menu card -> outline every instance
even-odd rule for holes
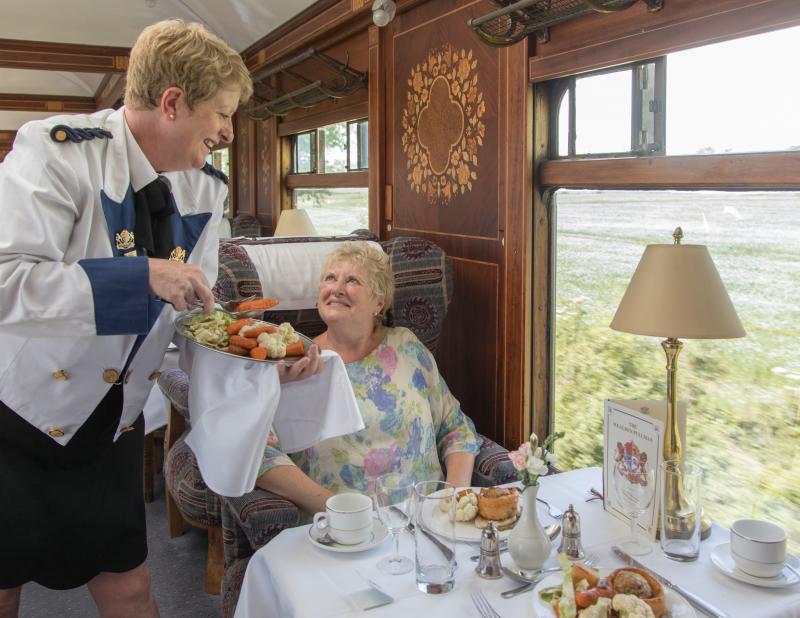
[[[645,466],[656,471],[654,494],[649,507],[638,519],[638,527],[641,533],[655,541],[659,523],[660,481],[660,466],[663,459],[663,445],[666,415],[666,401],[627,400],[605,400],[604,415],[604,447],[603,480],[604,508],[614,516],[626,522],[630,521],[616,493],[613,476],[614,466],[619,467],[631,482],[646,482],[641,472]],[[678,414],[680,438],[685,439],[685,402],[680,402]]]

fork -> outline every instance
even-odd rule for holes
[[[502,592],[500,597],[507,598],[511,598],[517,595],[528,591],[534,588],[541,580],[550,575],[561,571],[560,566],[559,568],[545,569],[534,576],[528,583],[513,589]],[[587,566],[594,566],[598,560],[597,554],[592,553],[587,555],[580,562]]]
[[[537,501],[543,504],[546,508],[550,516],[555,519],[561,519],[564,515],[563,511],[537,496]]]
[[[500,614],[493,608],[481,591],[473,591],[471,594],[472,601],[482,618],[501,618]]]

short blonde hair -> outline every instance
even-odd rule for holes
[[[391,269],[389,256],[381,250],[376,248],[364,241],[343,242],[327,256],[322,269],[321,283],[332,266],[336,263],[345,261],[357,265],[365,272],[366,282],[373,296],[384,301],[384,305],[380,311],[378,316],[381,322],[392,304],[395,290],[394,276]]]
[[[136,110],[146,110],[158,107],[162,93],[171,86],[178,86],[183,90],[188,108],[193,109],[196,104],[211,98],[222,88],[240,88],[240,103],[247,101],[252,94],[253,89],[251,77],[240,55],[221,39],[199,24],[173,19],[159,22],[146,27],[139,36],[130,53],[124,101],[126,107]]]

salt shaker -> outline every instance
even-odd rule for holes
[[[497,579],[502,577],[501,566],[499,554],[499,539],[498,534],[493,522],[490,521],[483,530],[480,543],[480,555],[478,564],[476,567],[476,573],[481,577],[488,579]]]
[[[571,560],[580,560],[584,558],[585,554],[581,542],[580,517],[574,508],[571,503],[565,512],[562,519],[562,537],[558,552],[563,553]]]

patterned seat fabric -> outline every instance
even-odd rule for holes
[[[257,237],[261,236],[261,225],[258,218],[251,214],[243,213],[235,216],[232,221],[231,228],[231,232],[232,236],[237,237],[245,236],[248,237]]]
[[[194,454],[186,443],[184,434],[173,445],[165,462],[164,471],[165,481],[181,512],[184,516],[206,526],[220,526],[222,522],[220,511],[220,499],[218,495],[208,489],[202,479]]]

